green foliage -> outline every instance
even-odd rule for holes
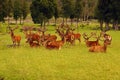
[[[73,6],[72,8],[73,4],[72,6],[72,0],[61,0],[62,4],[62,13],[63,17],[68,18],[70,17],[73,10]]]
[[[14,5],[13,12],[14,18],[16,21],[20,18],[22,13],[21,8],[20,1],[16,0],[15,0]]]
[[[23,20],[25,20],[28,14],[29,10],[28,3],[24,0],[22,3],[22,14]]]
[[[7,15],[7,7],[6,6],[7,0],[0,0],[0,22],[4,22],[4,19]]]
[[[81,1],[82,0],[76,0],[75,5],[75,10],[74,8],[75,12],[75,17],[79,19],[81,15],[82,10]]]
[[[120,1],[118,0],[111,0],[112,5],[111,9],[112,13],[112,19],[115,21],[120,21]]]
[[[32,2],[31,7],[30,7],[32,19],[33,19],[34,23],[41,23],[42,25],[43,21],[45,24],[46,19],[48,19],[52,18],[55,12],[55,6],[56,8],[55,4],[56,6],[55,0],[43,0],[45,1],[39,0],[35,0],[33,1]]]
[[[105,22],[110,22],[112,20],[118,20],[120,11],[120,6],[119,8],[120,2],[116,0],[98,0],[98,3],[96,11],[96,15],[98,19],[99,20],[103,20]]]
[[[7,5],[7,16],[10,17],[12,16],[13,10],[13,4],[12,0],[8,0],[7,3],[6,7]]]

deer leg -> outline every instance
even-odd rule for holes
[[[78,38],[80,44],[81,40],[79,37],[79,40]]]
[[[15,42],[13,40],[13,46],[15,46]]]
[[[61,50],[61,46],[57,49],[60,50]]]
[[[71,43],[73,45],[75,45],[75,40],[72,40]]]
[[[18,46],[20,46],[20,42],[18,42]]]

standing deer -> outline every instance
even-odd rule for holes
[[[20,35],[16,35],[14,34],[14,30],[18,28],[19,27],[15,27],[13,30],[10,26],[9,28],[10,32],[9,31],[13,44],[13,46],[17,46],[16,45],[20,46],[21,36]]]
[[[73,31],[76,29],[70,29],[72,30],[72,34],[74,35],[75,40],[79,40],[77,41],[81,42],[81,34],[79,33],[74,33]]]

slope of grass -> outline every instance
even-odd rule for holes
[[[0,35],[0,78],[4,78],[6,80],[120,80],[120,43],[120,38],[119,36],[120,32],[118,31],[111,31],[107,32],[113,37],[112,43],[108,48],[106,53],[92,53],[88,52],[88,48],[85,45],[83,37],[81,42],[80,45],[78,41],[75,42],[77,43],[73,46],[66,44],[63,46],[61,50],[49,50],[41,46],[40,48],[30,48],[28,44],[26,43],[25,42],[24,34],[18,30],[18,31],[15,32],[15,34],[20,34],[22,37],[21,47],[12,48],[8,48],[10,47],[6,46],[12,44],[12,42],[9,34]],[[89,33],[93,30],[86,29],[88,28],[82,29],[80,27],[78,32],[82,33],[87,32],[85,33]],[[55,34],[54,27],[48,27],[48,30],[50,30],[46,33],[50,33]]]

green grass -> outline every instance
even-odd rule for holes
[[[9,34],[6,34],[0,35],[0,78],[2,78],[2,77],[6,80],[120,80],[120,36],[119,38],[120,31],[111,31],[107,32],[113,37],[112,43],[108,48],[106,53],[92,53],[88,52],[88,48],[85,45],[84,40],[82,37],[82,41],[79,45],[78,41],[75,42],[77,43],[73,46],[66,44],[63,46],[61,50],[49,50],[41,46],[40,48],[30,48],[28,44],[24,42],[26,41],[23,33],[18,30],[14,33],[16,34],[20,34],[22,37],[21,47],[11,48],[10,48],[6,46],[12,44],[12,42]],[[79,32],[78,30],[75,32],[85,33],[83,32],[89,33],[95,30],[90,30],[91,25],[89,28],[79,28]],[[48,29],[49,30],[47,33],[55,34],[54,27],[50,26]]]

